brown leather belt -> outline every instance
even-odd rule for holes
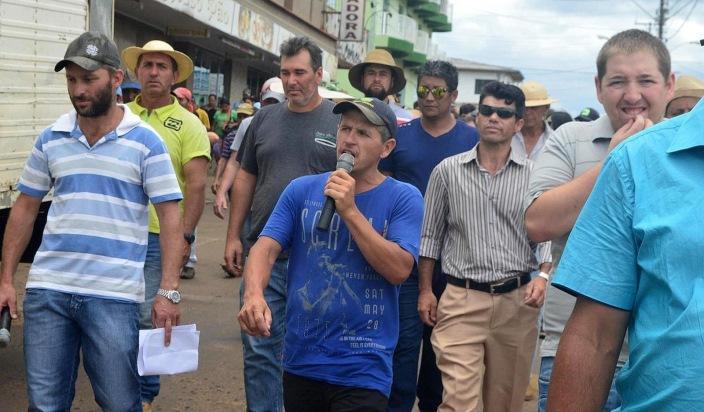
[[[492,294],[501,294],[510,292],[523,286],[531,281],[531,277],[529,273],[525,273],[520,275],[508,278],[500,281],[483,283],[477,282],[470,279],[462,279],[449,275],[445,274],[448,283],[456,286]]]

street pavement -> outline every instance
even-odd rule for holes
[[[226,228],[226,223],[212,214],[212,196],[210,196],[198,228],[196,277],[191,280],[182,280],[180,288],[184,299],[181,304],[182,324],[196,323],[200,334],[199,368],[196,372],[172,376],[163,376],[161,391],[154,405],[156,411],[245,411],[244,384],[242,370],[242,345],[239,326],[236,322],[236,311],[239,307],[239,295],[240,279],[226,278],[221,268]],[[12,324],[12,341],[10,346],[0,350],[0,412],[27,411],[26,385],[22,349],[22,319]],[[80,368],[72,411],[99,411],[85,372]],[[23,300],[28,265],[22,264],[14,280],[19,302]],[[535,401],[524,403],[523,412],[536,411]]]

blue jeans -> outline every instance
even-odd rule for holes
[[[283,369],[282,365],[286,310],[287,277],[288,259],[278,259],[273,267],[268,285],[264,292],[264,296],[272,314],[272,323],[269,337],[254,337],[242,332],[245,390],[248,412],[277,412],[283,410]],[[240,309],[243,301],[244,282],[242,282],[240,290]]]
[[[539,412],[545,412],[547,409],[547,400],[549,384],[555,357],[542,357],[541,360],[539,380],[539,386],[538,409]],[[621,399],[615,387],[615,380],[621,368],[616,368],[608,396],[602,412],[609,412],[621,406]]]
[[[140,314],[139,323],[139,329],[152,329],[151,311],[153,303],[161,282],[161,259],[160,238],[158,234],[149,232],[148,239],[147,251],[144,269],[145,287],[145,301],[139,305]],[[160,379],[158,375],[139,376],[141,397],[142,400],[151,403],[159,393],[160,389]]]
[[[415,402],[416,394],[416,381],[420,349],[423,332],[423,325],[418,313],[418,276],[415,269],[409,277],[400,287],[399,302],[399,335],[393,358],[393,379],[391,391],[386,411],[411,411]]]
[[[24,303],[24,351],[28,393],[29,411],[70,411],[75,392],[75,386],[81,351],[85,370],[93,388],[96,402],[103,411],[141,411],[137,368],[138,336],[138,304],[111,299],[78,295],[42,289],[27,289]]]

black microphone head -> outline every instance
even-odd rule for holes
[[[343,152],[340,156],[337,162],[336,169],[340,169],[344,170],[348,173],[350,173],[354,166],[355,160],[354,156],[347,152]]]

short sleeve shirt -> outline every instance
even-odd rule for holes
[[[631,357],[617,378],[617,387],[623,400],[622,411],[663,410],[683,411],[701,409],[704,389],[700,382],[704,373],[704,302],[704,259],[704,222],[701,208],[704,203],[704,133],[704,105],[701,101],[690,114],[680,116],[652,127],[632,137],[614,149],[605,164],[596,184],[573,229],[553,282],[559,288],[613,307],[631,312],[628,330]]]
[[[72,112],[59,118],[55,124],[41,133],[34,146],[18,184],[19,191],[31,197],[43,198],[53,187],[54,193],[40,247],[29,272],[27,287],[136,302],[144,302],[144,284],[143,269],[147,247],[148,202],[157,203],[178,200],[182,198],[170,160],[164,144],[155,131],[124,106],[120,105],[125,114],[118,127],[90,146],[78,125],[76,113]]]
[[[140,105],[141,95],[138,98],[126,105],[145,122],[155,129],[166,145],[176,174],[181,191],[185,193],[185,177],[183,166],[191,160],[197,157],[204,157],[210,160],[210,145],[205,128],[198,118],[180,105],[176,99],[172,98],[171,104],[150,111]],[[149,231],[153,233],[160,233],[159,223],[156,211],[150,204],[150,214]],[[183,210],[183,203],[179,205]]]
[[[325,200],[323,190],[330,173],[301,177],[289,184],[281,196],[261,235],[275,239],[289,254],[286,307],[286,329],[283,360],[284,369],[293,374],[334,384],[378,390],[388,396],[392,379],[392,359],[399,332],[398,286],[394,286],[375,271],[365,259],[343,220],[335,212],[328,231],[322,231],[315,228]],[[355,195],[355,204],[377,233],[400,246],[417,260],[424,201],[417,189],[410,185],[388,177],[382,183],[368,191]]]

